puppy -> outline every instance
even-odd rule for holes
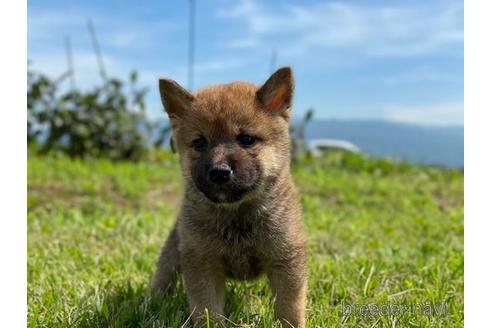
[[[176,271],[182,274],[188,301],[195,321],[199,321],[205,310],[223,318],[225,279],[245,280],[254,279],[263,274],[267,275],[275,300],[275,314],[284,327],[305,327],[305,314],[307,287],[307,242],[302,220],[302,211],[290,172],[290,152],[289,121],[294,88],[293,76],[290,68],[286,67],[278,70],[260,87],[244,82],[210,86],[191,94],[173,80],[159,79],[159,86],[162,103],[169,116],[174,136],[174,145],[178,153],[184,182],[184,196],[178,219],[162,250],[152,282],[153,289],[163,292],[168,288]]]

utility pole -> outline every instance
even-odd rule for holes
[[[189,43],[188,66],[188,87],[189,91],[193,91],[194,83],[194,63],[195,41],[195,4],[196,4],[195,0],[190,0],[190,4],[189,27]]]
[[[92,41],[98,64],[101,77],[104,83],[105,81],[106,83],[107,77],[106,70],[104,64],[102,55],[96,35],[95,29],[91,20],[89,18],[87,22],[89,31]]]
[[[73,62],[73,58],[72,53],[71,44],[69,36],[65,36],[65,47],[68,71],[70,75],[71,89],[71,93],[75,92],[76,88],[75,76],[75,72]]]

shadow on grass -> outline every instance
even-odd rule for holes
[[[70,327],[88,328],[103,327],[137,327],[142,328],[173,327],[250,327],[250,325],[245,326],[234,322],[229,319],[215,321],[212,317],[208,317],[202,322],[193,325],[190,315],[182,280],[178,279],[175,288],[169,291],[164,295],[158,295],[150,292],[147,284],[138,284],[130,282],[117,285],[110,283],[103,287],[95,290],[83,299],[80,306],[73,311],[72,320],[68,323]],[[245,299],[238,298],[232,290],[226,290],[226,313],[236,312],[243,309]],[[261,324],[263,318],[250,314],[248,321],[256,322],[260,326],[266,326]]]
[[[180,327],[187,321],[189,314],[185,293],[181,281],[179,281],[175,289],[164,295],[159,296],[149,292],[147,284],[134,284],[130,283],[119,285],[108,284],[104,288],[95,290],[82,303],[74,315],[74,323],[70,326],[91,328],[98,327]],[[192,327],[191,323],[185,327]]]

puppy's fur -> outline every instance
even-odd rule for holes
[[[287,67],[278,70],[260,88],[250,83],[240,82],[206,87],[193,94],[189,93],[172,80],[160,79],[159,85],[162,102],[170,118],[173,130],[175,146],[179,155],[185,189],[184,198],[177,221],[162,250],[152,284],[155,290],[164,291],[168,288],[176,271],[182,274],[189,304],[197,321],[207,308],[213,314],[223,315],[224,299],[224,283],[227,278],[242,280],[256,278],[263,273],[267,275],[275,300],[275,312],[284,327],[304,327],[307,286],[307,247],[300,206],[290,172],[290,149],[289,122],[294,85],[291,69]],[[226,182],[218,184],[211,182],[211,170],[216,167],[231,169]],[[253,139],[243,139],[245,134]]]

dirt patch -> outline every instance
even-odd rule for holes
[[[167,190],[164,188],[160,188],[162,189],[157,189],[151,190],[147,192],[145,198],[145,202],[148,206],[152,206],[159,203],[165,203],[171,206],[176,207],[180,205],[182,197],[180,193],[172,191]]]
[[[179,193],[170,191],[163,188],[143,192],[142,197],[134,197],[125,195],[112,188],[108,188],[96,193],[72,190],[64,188],[58,185],[28,186],[28,211],[43,210],[54,210],[62,208],[85,208],[100,204],[108,205],[114,208],[124,210],[133,210],[150,209],[160,203],[165,203],[175,208],[179,205],[181,197]]]

